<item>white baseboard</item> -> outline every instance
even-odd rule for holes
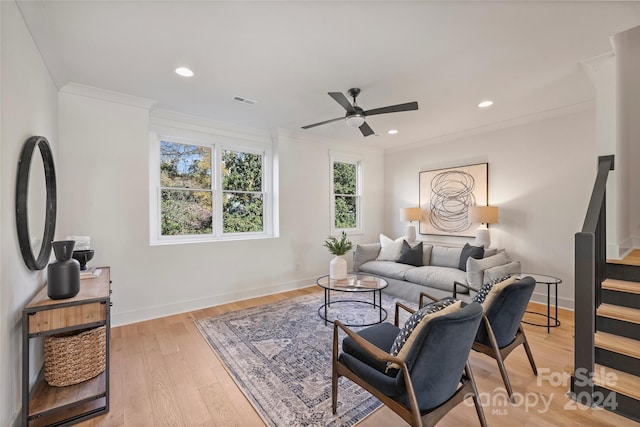
[[[629,238],[618,244],[607,244],[606,255],[608,259],[612,259],[621,260],[631,252],[635,247],[639,247],[640,239],[636,238]]]
[[[558,296],[558,307],[571,310],[574,310],[574,299]],[[547,296],[546,292],[534,292],[532,296],[531,301],[536,303],[541,304],[546,306],[547,302]],[[551,295],[550,306],[552,307],[552,311],[555,307],[555,297],[553,293]]]
[[[248,289],[237,292],[215,295],[205,298],[179,301],[171,304],[162,305],[124,312],[112,312],[111,319],[111,326],[115,327],[187,312],[215,306],[227,303],[289,291],[308,287],[315,282],[316,278],[303,279],[292,282],[272,285],[264,287]]]

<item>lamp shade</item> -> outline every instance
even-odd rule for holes
[[[498,223],[498,219],[499,215],[498,211],[498,207],[492,206],[470,206],[468,212],[468,219],[469,223],[480,223],[487,224]]]
[[[420,207],[412,207],[408,208],[400,208],[400,221],[420,221],[422,217],[422,211]]]

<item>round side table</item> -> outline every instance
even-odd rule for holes
[[[530,325],[543,327],[547,327],[547,333],[550,333],[550,327],[557,327],[561,325],[561,323],[558,317],[558,285],[562,283],[562,280],[556,277],[552,276],[534,273],[521,273],[515,276],[518,279],[528,276],[533,277],[537,284],[545,284],[547,287],[547,312],[546,314],[533,311],[526,311],[526,313],[546,317],[546,324],[529,322],[523,320],[522,322]],[[555,303],[555,314],[553,317],[550,312],[551,300],[550,290],[552,286],[554,287]],[[555,321],[552,324],[551,320]]]

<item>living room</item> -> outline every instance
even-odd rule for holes
[[[420,171],[482,163],[489,163],[489,203],[500,207],[500,222],[491,228],[492,247],[506,248],[510,257],[521,261],[523,270],[547,273],[564,279],[559,291],[559,306],[573,309],[573,236],[581,227],[596,172],[596,159],[601,153],[602,111],[607,105],[578,63],[550,87],[562,92],[564,83],[577,79],[586,96],[570,103],[488,123],[483,118],[430,137],[384,147],[348,129],[340,129],[335,135],[357,134],[347,142],[342,138],[301,131],[299,126],[331,117],[339,111],[325,92],[335,90],[346,92],[355,77],[350,73],[343,86],[305,92],[304,97],[316,96],[327,104],[311,117],[306,113],[295,116],[296,127],[261,128],[242,125],[217,117],[207,118],[156,108],[152,98],[72,79],[60,87],[52,76],[65,59],[48,57],[37,43],[23,16],[25,5],[2,1],[2,115],[1,178],[3,199],[2,214],[2,268],[0,302],[3,323],[0,329],[0,425],[15,425],[20,409],[20,313],[25,304],[46,281],[45,273],[28,271],[21,258],[15,227],[14,198],[17,160],[24,141],[33,134],[47,137],[53,148],[58,184],[57,240],[69,235],[89,235],[96,253],[92,264],[111,266],[113,327],[312,285],[318,275],[326,274],[331,255],[321,246],[331,229],[329,152],[357,156],[363,162],[363,232],[352,237],[353,243],[376,243],[381,232],[395,238],[403,235],[406,224],[399,220],[398,209],[418,204]],[[272,146],[275,166],[273,186],[277,201],[272,212],[276,219],[272,238],[163,245],[150,245],[150,134],[156,126],[170,123]],[[612,51],[608,37],[640,24],[640,12],[636,4],[596,5],[612,19],[594,18],[594,25],[607,20],[606,35],[583,61]],[[413,101],[411,87],[388,103]],[[445,243],[463,244],[474,239],[434,238]],[[511,92],[536,92],[540,87],[509,88]],[[546,296],[540,288],[533,300],[546,301]],[[375,80],[365,90],[375,92]],[[430,108],[434,122],[438,107]]]

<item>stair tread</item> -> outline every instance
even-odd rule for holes
[[[640,400],[640,377],[631,374],[598,364],[595,364],[594,369],[594,376],[593,378],[594,384],[625,395],[637,400]]]
[[[606,279],[602,284],[602,288],[615,291],[625,292],[629,293],[640,294],[640,283],[621,280],[615,279]]]
[[[640,324],[640,309],[637,309],[628,307],[618,306],[610,304],[601,304],[597,311],[597,315],[633,323]]]
[[[600,348],[632,357],[640,359],[640,341],[604,332],[597,332],[595,335],[595,345]]]
[[[636,266],[640,266],[640,249],[634,249],[623,259],[620,260],[616,259],[607,259],[607,263],[618,264]]]

